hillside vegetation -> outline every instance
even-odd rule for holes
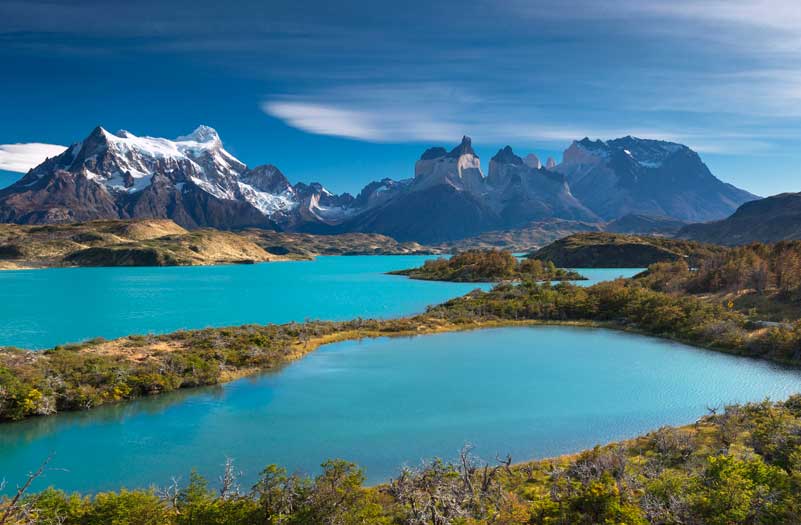
[[[738,310],[749,311],[754,319],[793,322],[801,317],[801,241],[785,241],[774,244],[755,244],[734,248],[700,260],[697,268],[690,269],[684,261],[654,265],[637,279],[643,284],[660,291],[689,294],[720,302]]]
[[[388,483],[375,487],[364,487],[364,474],[355,464],[342,460],[326,461],[317,477],[290,473],[274,464],[265,467],[253,487],[240,487],[236,466],[229,460],[222,473],[218,490],[212,490],[205,479],[193,472],[185,483],[158,489],[123,490],[86,496],[50,489],[15,500],[0,498],[0,514],[6,524],[116,525],[214,524],[357,525],[527,525],[666,524],[681,525],[796,524],[801,508],[801,396],[794,396],[786,401],[727,406],[724,410],[710,409],[710,414],[689,427],[677,428],[665,427],[638,438],[596,448],[574,455],[513,465],[511,456],[487,464],[472,456],[467,446],[453,463],[436,459],[424,462],[418,467],[405,467]]]
[[[520,261],[509,252],[493,250],[471,250],[459,253],[448,259],[443,258],[425,261],[422,267],[388,272],[394,275],[404,275],[414,279],[461,282],[494,282],[508,280],[526,280],[543,281],[566,280],[581,280],[585,278],[578,273],[555,267],[553,263],[536,260],[528,260]]]
[[[642,236],[595,232],[593,233],[578,233],[558,240],[528,255],[529,258],[553,262],[556,266],[576,268],[643,268],[655,263],[664,261],[687,260],[691,266],[703,258],[726,250],[719,246],[689,241],[650,236]]]

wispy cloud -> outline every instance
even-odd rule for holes
[[[702,153],[766,154],[775,148],[771,141],[758,138],[752,133],[730,130],[722,131],[716,128],[678,126],[644,127],[636,125],[600,126],[590,118],[569,121],[547,118],[536,119],[524,111],[515,112],[508,101],[496,101],[499,107],[493,107],[480,98],[463,95],[444,103],[436,98],[421,103],[416,92],[405,96],[398,90],[383,86],[374,90],[363,85],[364,91],[350,90],[345,98],[332,91],[318,96],[296,96],[262,102],[262,111],[304,132],[382,143],[425,142],[452,143],[464,134],[472,135],[476,143],[498,145],[507,143],[561,149],[572,141],[587,137],[604,140],[628,135],[683,143]],[[783,140],[789,138],[771,129],[762,133]]]
[[[24,173],[42,163],[47,158],[55,156],[64,152],[67,148],[63,146],[57,145],[38,143],[26,143],[22,144],[10,144],[0,145],[0,169],[8,171]]]

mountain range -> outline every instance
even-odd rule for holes
[[[386,234],[402,241],[436,242],[460,239],[488,231],[514,228],[542,220],[605,222],[635,213],[681,221],[722,220],[743,203],[759,198],[714,177],[697,154],[688,147],[675,143],[629,137],[607,141],[576,140],[565,152],[562,164],[549,159],[544,168],[536,155],[518,156],[508,145],[492,156],[486,177],[468,136],[450,151],[438,146],[425,150],[415,165],[413,177],[398,181],[386,178],[366,185],[356,197],[346,193],[337,196],[318,183],[292,183],[272,164],[250,168],[226,151],[218,135],[212,128],[201,126],[190,134],[173,140],[136,136],[124,130],[113,134],[98,126],[87,138],[29,171],[19,181],[0,191],[0,221],[26,224],[71,222],[95,219],[168,218],[187,228],[208,227],[233,230],[250,227],[317,233],[369,232]]]

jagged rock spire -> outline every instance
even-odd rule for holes
[[[463,136],[460,144],[448,153],[448,157],[458,157],[462,155],[468,154],[476,156],[475,152],[472,147],[472,141],[470,137],[465,135]]]

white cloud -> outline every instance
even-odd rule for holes
[[[289,125],[310,133],[350,138],[374,142],[399,142],[425,140],[451,140],[460,133],[462,128],[454,123],[434,119],[413,110],[405,111],[398,111],[388,107],[381,109],[374,107],[367,109],[354,109],[341,104],[331,104],[312,101],[291,100],[263,102],[262,108],[267,114],[280,119]]]
[[[423,116],[415,106],[415,101],[404,100],[395,93],[390,101],[372,101],[360,106],[351,99],[324,101],[311,97],[295,97],[291,100],[266,101],[262,105],[263,111],[293,127],[310,133],[383,143],[426,142],[455,143],[464,134],[471,135],[476,144],[529,144],[532,148],[546,146],[564,148],[573,141],[586,137],[605,140],[630,135],[643,138],[673,141],[685,144],[701,153],[765,154],[775,148],[770,142],[756,138],[749,134],[711,129],[619,127],[599,127],[592,123],[545,121],[538,122],[523,115],[515,115],[503,110],[473,114],[469,120],[458,120],[455,115],[470,115],[470,104],[450,104],[447,109],[435,104]]]
[[[311,133],[377,141],[385,137],[381,131],[372,125],[372,116],[363,112],[337,108],[317,103],[278,101],[264,102],[262,107],[265,112],[284,121],[291,126]]]
[[[55,156],[64,152],[67,148],[64,146],[40,143],[25,143],[21,144],[12,144],[0,145],[0,170],[24,173],[40,164],[47,158]]]

